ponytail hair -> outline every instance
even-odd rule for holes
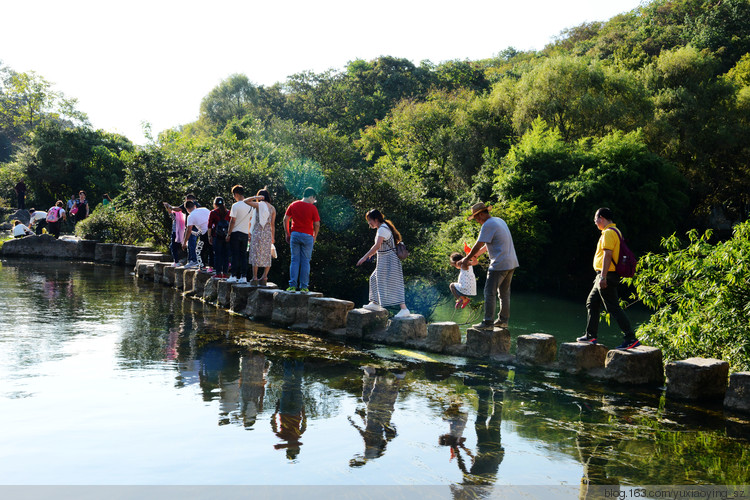
[[[225,205],[224,199],[221,197],[216,197],[213,202],[216,207],[217,207],[218,213],[221,219],[225,219],[227,215],[228,212]]]
[[[265,187],[257,192],[256,196],[262,196],[266,202],[271,203],[271,196],[267,186],[265,186]]]
[[[384,215],[380,211],[376,209],[372,209],[366,214],[366,218],[373,220],[381,224],[386,224],[390,230],[393,234],[396,245],[397,244],[402,241],[401,235],[394,225],[392,221],[385,219]]]

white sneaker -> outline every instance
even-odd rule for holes
[[[183,267],[186,269],[195,269],[199,268],[199,264],[196,262],[190,262]]]
[[[374,302],[369,302],[369,303],[361,307],[368,310],[377,311],[382,309],[380,305]]]
[[[179,267],[181,264],[179,262],[175,262],[171,264],[171,267]]]
[[[247,282],[247,280],[244,276],[237,281],[238,284],[246,284]]]
[[[226,280],[228,284],[229,283],[233,283],[237,282],[237,278],[236,277],[232,275]]]
[[[397,318],[401,318],[410,316],[411,312],[407,309],[402,309],[393,317]]]

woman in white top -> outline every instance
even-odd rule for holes
[[[266,186],[253,197],[245,198],[244,202],[253,208],[250,220],[250,234],[249,263],[252,267],[253,276],[251,284],[255,285],[266,286],[272,258],[272,247],[275,243],[275,230],[276,210],[270,202],[272,198]],[[258,267],[264,268],[262,278],[258,279]]]
[[[396,253],[396,246],[402,239],[400,234],[391,221],[385,219],[382,213],[375,208],[367,213],[366,218],[370,227],[377,230],[374,244],[368,251],[356,264],[360,266],[374,255],[377,255],[377,262],[375,271],[371,274],[369,282],[369,302],[364,308],[374,310],[384,307],[399,305],[401,309],[395,317],[403,317],[411,315],[405,304],[404,282],[401,262]]]

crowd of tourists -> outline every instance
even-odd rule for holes
[[[230,190],[234,201],[229,208],[222,197],[214,198],[211,209],[202,206],[191,193],[177,206],[162,202],[172,218],[170,249],[175,266],[181,265],[181,251],[187,250],[186,268],[202,268],[227,281],[265,286],[273,259],[276,255],[276,209],[266,186],[247,198],[244,186],[236,185]],[[456,252],[449,256],[450,265],[459,270],[458,280],[450,285],[450,291],[456,299],[456,308],[464,308],[478,292],[473,268],[481,254],[488,253],[489,263],[484,290],[484,318],[474,329],[508,328],[510,316],[510,290],[514,273],[519,264],[510,230],[502,218],[489,215],[491,208],[480,202],[473,205],[468,219],[480,224],[480,232],[473,246],[464,243],[464,255]],[[640,346],[629,320],[620,306],[617,290],[620,280],[617,263],[627,257],[627,247],[608,207],[596,210],[594,223],[601,232],[593,262],[596,277],[586,303],[587,321],[584,335],[576,340],[585,343],[596,344],[600,311],[602,307],[616,320],[624,335],[620,350]],[[355,265],[375,262],[375,269],[369,277],[369,302],[362,307],[372,310],[398,306],[397,318],[411,315],[406,303],[402,261],[408,255],[398,229],[380,210],[372,209],[365,216],[368,226],[375,231],[374,243]],[[316,191],[309,186],[285,211],[282,224],[291,254],[287,292],[308,292],[310,285],[310,261],[320,228]],[[66,206],[60,200],[46,212],[31,209],[29,226],[14,220],[14,238],[46,231],[59,238],[61,225],[70,215],[80,221],[89,216],[90,207],[83,190],[69,200]],[[21,181],[15,187],[20,208],[24,206],[26,186]],[[105,193],[102,205],[112,206],[110,196]]]

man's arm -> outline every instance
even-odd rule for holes
[[[183,248],[187,248],[188,241],[193,230],[194,226],[194,225],[190,224],[192,225],[187,226],[185,230],[183,241]]]
[[[458,262],[462,267],[468,265],[468,263],[473,257],[481,255],[487,251],[486,246],[484,242],[477,241],[472,248],[468,255]]]
[[[313,235],[314,241],[316,241],[319,231],[320,227],[320,223],[319,221],[315,221],[314,224]]]
[[[609,270],[610,265],[613,260],[613,251],[608,249],[604,249],[604,254],[601,273],[600,278],[600,288],[606,288],[607,286],[606,277]]]

